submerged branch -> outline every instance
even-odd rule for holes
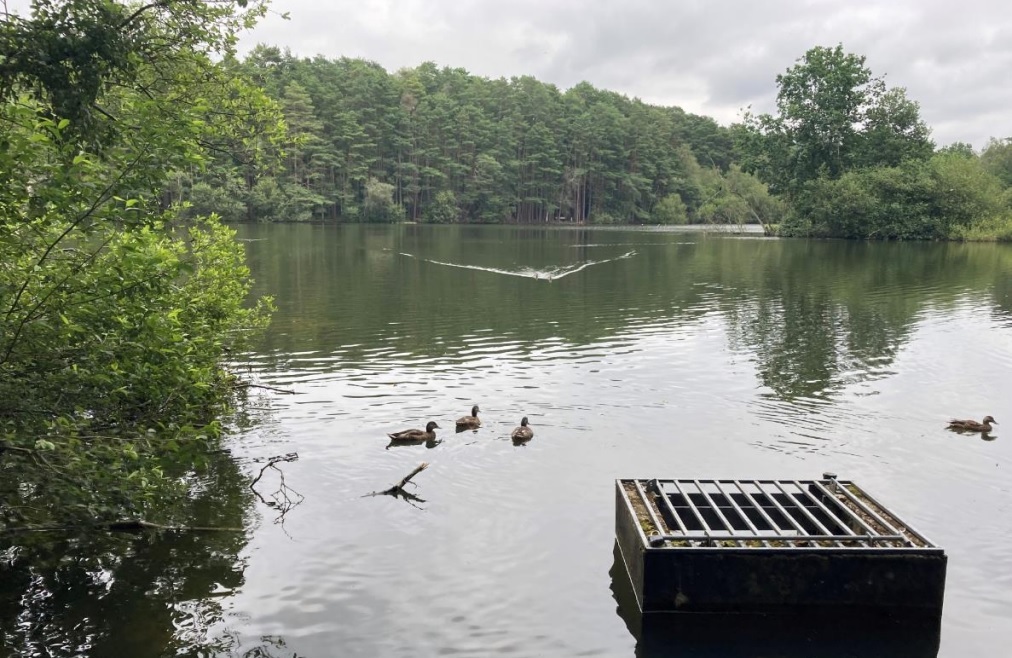
[[[278,463],[297,461],[299,457],[297,451],[283,455],[271,457],[250,484],[249,487],[256,497],[264,504],[279,511],[279,516],[275,519],[275,523],[283,525],[287,513],[292,509],[298,506],[304,500],[304,496],[290,487],[286,484],[284,472],[277,467]],[[279,489],[271,495],[271,500],[266,500],[254,486],[260,481],[267,469],[272,469],[278,472],[280,477]]]
[[[427,468],[430,465],[426,462],[421,462],[416,468],[403,478],[396,484],[386,490],[373,492],[363,497],[368,497],[382,495],[389,495],[398,498],[403,498],[412,504],[416,501],[421,502],[426,502],[416,495],[406,491],[403,487],[416,475]]]
[[[232,385],[232,389],[242,389],[255,388],[286,394],[294,395],[297,391],[286,389],[282,389],[264,385],[255,384],[247,382],[237,382]]]
[[[269,458],[268,463],[262,467],[259,473],[250,484],[249,487],[254,493],[257,493],[255,487],[268,468],[273,468],[277,471],[276,464],[283,462],[293,462],[299,459],[297,451],[283,455],[276,456]]]
[[[118,521],[106,522],[97,522],[90,524],[38,526],[29,526],[0,529],[0,535],[29,532],[54,532],[78,530],[104,530],[112,532],[137,532],[145,530],[152,530],[186,532],[244,532],[244,528],[238,527],[189,526],[183,525],[165,525],[149,522],[142,519],[127,519]]]

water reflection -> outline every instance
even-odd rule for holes
[[[605,582],[613,533],[608,485],[618,476],[796,476],[832,470],[858,478],[951,552],[946,634],[950,656],[999,653],[1009,637],[1002,624],[1012,608],[1007,526],[996,522],[1009,507],[1007,444],[952,437],[943,429],[950,413],[1009,413],[1000,388],[1012,366],[1009,333],[1012,250],[996,245],[884,244],[757,240],[657,232],[556,230],[533,227],[366,227],[256,226],[243,229],[265,239],[247,244],[260,291],[276,296],[279,309],[270,335],[249,361],[262,381],[300,394],[277,399],[278,420],[242,439],[257,446],[275,440],[304,455],[291,481],[308,499],[287,522],[290,540],[268,524],[255,536],[245,592],[236,604],[252,632],[285,632],[305,655],[329,655],[337,645],[348,655],[631,655],[634,645]],[[856,646],[872,655],[904,654],[902,634],[887,629],[883,642],[873,624],[849,625],[852,646],[831,630],[778,629],[765,622],[757,629],[743,628],[731,644],[778,648],[786,655],[823,655],[822,647]],[[484,426],[474,435],[441,431],[438,450],[406,445],[383,451],[382,435],[432,418],[445,428],[479,399]],[[394,482],[424,458],[436,467],[411,493],[428,500],[424,514],[385,495],[365,499],[362,494]],[[670,624],[636,623],[642,655],[663,651]],[[616,258],[635,248],[635,257],[600,263],[551,282],[487,270],[548,272]],[[717,653],[706,638],[725,634],[681,628],[675,647]],[[509,435],[524,413],[537,421],[538,440],[514,448]],[[938,642],[937,627],[908,641],[929,656]]]
[[[275,294],[280,311],[264,354],[277,354],[285,362],[264,363],[273,370],[297,370],[303,377],[340,368],[356,379],[363,398],[388,395],[390,386],[423,381],[432,370],[488,368],[497,357],[515,357],[531,361],[586,360],[625,349],[632,359],[649,339],[678,340],[680,331],[725,328],[729,346],[752,360],[762,385],[775,400],[814,406],[850,390],[873,392],[875,381],[895,374],[894,360],[927,311],[954,314],[986,309],[988,314],[1012,318],[1012,250],[990,245],[818,242],[686,238],[684,234],[642,232],[633,242],[616,234],[614,243],[603,242],[601,232],[523,227],[384,227],[348,226],[337,234],[320,236],[320,227],[256,227],[268,239],[247,244],[262,294]],[[536,285],[536,276],[565,273],[557,286]],[[392,378],[379,382],[370,374],[391,371]]]
[[[940,618],[893,619],[882,615],[850,615],[837,613],[786,616],[655,613],[641,614],[617,544],[610,573],[612,594],[617,605],[617,612],[636,641],[635,655],[639,658],[755,658],[767,656],[782,658],[866,658],[870,656],[887,656],[891,658],[936,658],[940,640]]]
[[[37,656],[162,656],[228,655],[241,644],[244,655],[286,656],[281,638],[240,638],[226,631],[231,623],[227,602],[244,583],[245,558],[240,556],[249,538],[243,528],[251,507],[251,494],[231,457],[223,453],[212,456],[207,476],[192,502],[194,525],[227,529],[220,531],[146,531],[140,534],[60,532],[14,535],[15,543],[6,545],[6,559],[0,566],[0,655]]]
[[[600,260],[591,260],[575,264],[559,265],[553,265],[543,269],[533,269],[529,267],[523,267],[517,270],[512,270],[459,263],[453,263],[424,258],[420,258],[413,254],[401,252],[397,254],[408,258],[416,258],[425,262],[448,267],[454,267],[492,273],[509,276],[516,276],[549,282],[577,273],[592,266],[630,258],[636,255],[636,251],[629,251],[621,255],[611,258]]]
[[[284,455],[275,456],[265,459],[253,459],[254,464],[266,462],[250,483],[249,488],[260,503],[275,512],[273,523],[283,526],[287,515],[305,501],[305,497],[286,483],[285,472],[277,464],[297,462],[299,458],[298,453],[292,452]],[[264,477],[270,468],[270,473],[276,481],[265,487],[266,481]]]
[[[444,441],[441,439],[437,439],[433,436],[428,438],[402,439],[395,439],[391,438],[385,449],[416,446],[423,445],[428,449],[433,449]]]
[[[954,434],[965,436],[975,436],[980,439],[987,442],[995,441],[998,437],[998,435],[992,431],[973,431],[948,428]]]

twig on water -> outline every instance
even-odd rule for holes
[[[282,389],[264,385],[255,384],[247,382],[237,382],[233,384],[233,389],[242,389],[255,388],[286,394],[294,395],[297,391],[286,389]]]
[[[365,496],[389,495],[398,498],[403,498],[415,507],[414,501],[421,502],[426,502],[425,500],[405,490],[404,486],[409,483],[414,476],[426,469],[430,465],[426,462],[422,462],[416,468],[403,478],[396,484],[385,490],[372,492]]]
[[[159,524],[146,521],[142,519],[123,519],[125,520],[96,522],[91,524],[34,526],[26,526],[0,529],[0,535],[7,533],[38,532],[62,532],[80,530],[104,530],[114,532],[138,532],[148,530],[182,532],[244,532],[242,527],[225,527],[177,525],[173,526]]]
[[[299,457],[297,451],[283,455],[271,457],[250,484],[249,487],[261,502],[269,507],[279,510],[280,514],[275,522],[283,525],[285,516],[289,511],[303,502],[304,498],[300,493],[287,486],[283,471],[277,467],[277,463],[297,461]],[[280,484],[278,490],[271,495],[271,500],[267,500],[256,490],[255,485],[260,481],[264,474],[269,468],[278,472],[280,476]]]

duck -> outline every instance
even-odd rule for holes
[[[424,431],[417,429],[410,429],[399,432],[388,434],[388,437],[393,441],[431,442],[435,440],[435,429],[439,429],[438,424],[434,421],[429,421]]]
[[[960,431],[981,432],[986,433],[992,431],[992,424],[999,424],[992,416],[988,415],[983,418],[982,422],[978,422],[973,420],[964,420],[954,419],[949,421],[948,429]]]
[[[511,437],[515,443],[520,443],[528,441],[533,437],[533,430],[527,425],[529,424],[528,417],[522,417],[521,425],[513,430]]]
[[[462,431],[468,429],[478,429],[481,425],[481,420],[477,417],[480,410],[478,405],[474,405],[471,409],[471,414],[457,419],[455,423],[457,431]]]

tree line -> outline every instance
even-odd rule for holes
[[[690,114],[676,107],[657,107],[582,83],[564,92],[531,77],[488,79],[430,63],[390,73],[376,63],[360,59],[299,58],[273,47],[259,46],[243,59],[223,64],[262,87],[282,110],[289,137],[284,143],[255,145],[278,156],[277,160],[251,158],[248,143],[221,152],[204,166],[178,171],[166,193],[167,202],[188,201],[194,216],[215,212],[228,221],[371,221],[575,223],[734,223],[770,221],[780,209],[756,178],[736,166],[731,132],[710,118]]]
[[[845,52],[842,46],[813,48],[775,80],[779,90],[775,114],[744,113],[742,121],[727,128],[676,107],[655,106],[582,83],[566,91],[528,76],[493,80],[431,63],[392,72],[364,59],[300,58],[274,47],[260,45],[242,60],[227,58],[222,67],[262,88],[283,115],[286,139],[223,142],[206,161],[176,171],[164,193],[165,204],[184,202],[193,217],[215,212],[227,221],[554,223],[759,223],[779,235],[887,239],[1012,239],[1012,139],[993,139],[979,154],[967,143],[936,148],[916,102],[869,71],[864,57]]]
[[[992,139],[979,155],[969,144],[957,143],[936,150],[916,102],[907,99],[905,89],[887,86],[882,78],[873,76],[863,57],[846,52],[841,46],[813,48],[776,80],[779,89],[775,114],[746,114],[742,123],[734,127],[738,155],[744,170],[756,174],[787,207],[778,231],[781,235],[873,239],[1012,239],[1012,139]]]

